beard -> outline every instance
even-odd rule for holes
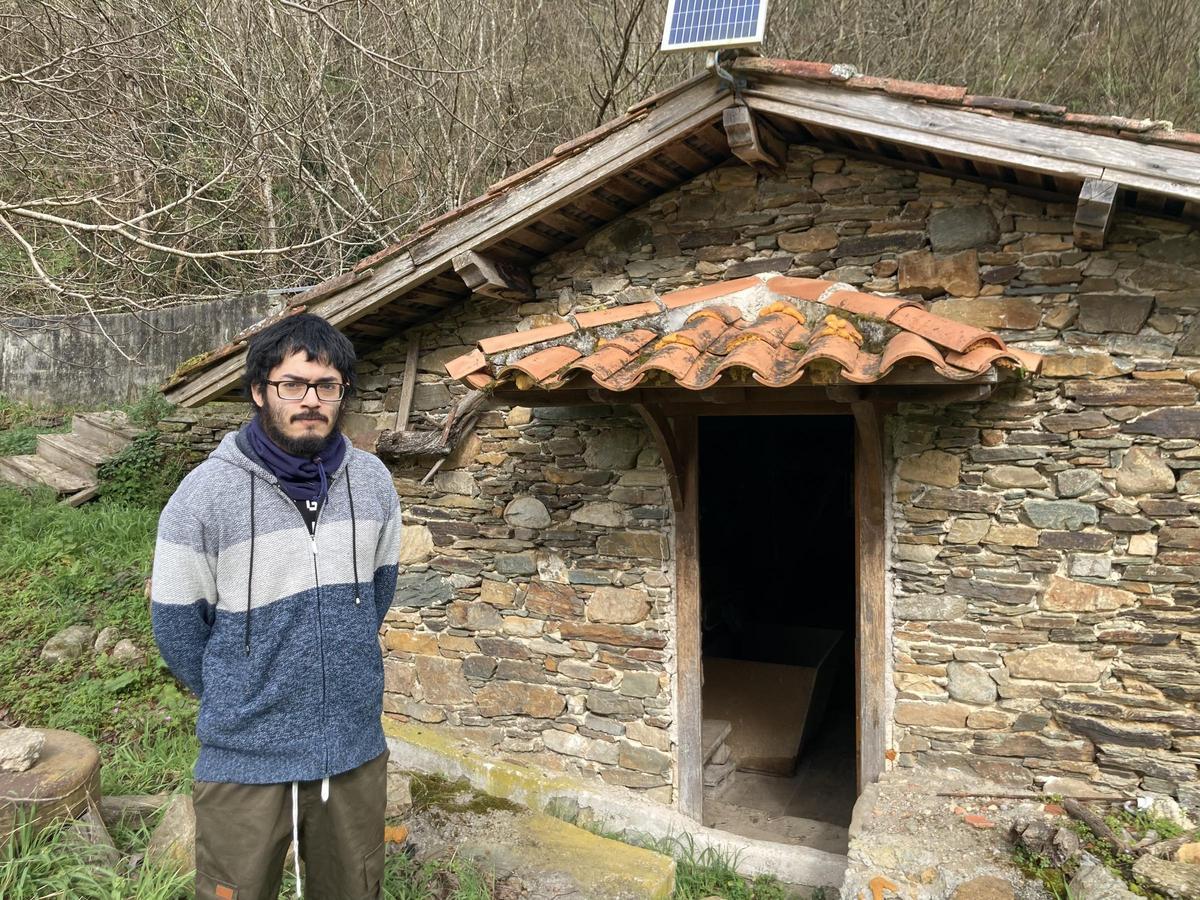
[[[278,401],[272,401],[268,393],[263,393],[263,404],[258,413],[265,433],[283,451],[294,456],[310,459],[323,447],[337,429],[343,414],[344,404],[338,404],[329,431],[321,434],[315,433],[299,437],[292,437],[286,433],[285,427],[293,421],[312,420],[322,422],[328,422],[330,418],[318,410],[305,410],[293,412],[289,405]]]

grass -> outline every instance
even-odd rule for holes
[[[701,900],[708,897],[719,897],[725,900],[789,900],[787,890],[774,876],[760,875],[748,880],[736,871],[737,859],[735,855],[712,846],[698,850],[689,835],[666,844],[659,850],[672,854],[676,860],[676,883],[673,900]]]
[[[69,430],[72,409],[67,407],[49,409],[34,407],[0,395],[0,456],[32,454],[36,451],[36,435],[42,433],[63,432]]]

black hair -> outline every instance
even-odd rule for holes
[[[317,361],[336,369],[347,386],[347,395],[353,392],[356,383],[355,374],[356,354],[351,340],[321,317],[313,314],[303,313],[289,316],[263,330],[250,339],[243,378],[243,386],[247,397],[253,402],[252,387],[264,388],[271,370],[293,353],[304,351],[309,361]]]

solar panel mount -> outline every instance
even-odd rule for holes
[[[765,25],[767,0],[669,0],[661,50],[672,51],[754,46],[763,42]]]

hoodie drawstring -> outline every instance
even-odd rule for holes
[[[293,832],[292,843],[294,870],[297,898],[303,898],[302,885],[300,873],[300,860],[298,830],[299,821],[298,804],[298,788],[300,784],[296,781],[292,781],[292,816]]]
[[[357,567],[357,547],[354,505],[350,481],[350,469],[348,464],[345,470],[352,534],[352,562],[355,587],[355,606],[361,605],[360,584]]]
[[[255,483],[256,479],[254,474],[250,472],[250,539],[249,562],[247,582],[246,617],[245,625],[244,646],[245,655],[250,656],[251,617],[252,605],[252,588],[254,557],[254,539],[255,533],[254,510]]]

